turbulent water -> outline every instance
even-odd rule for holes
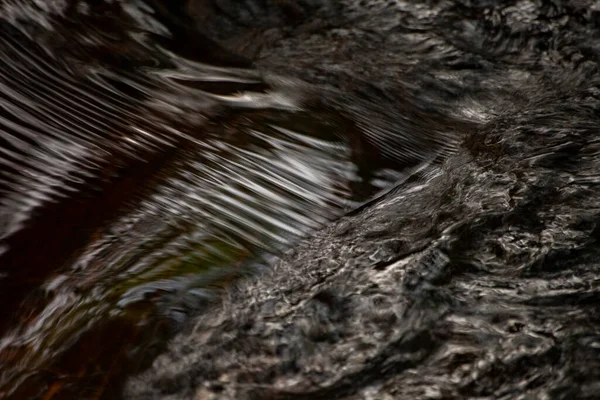
[[[87,399],[121,397],[123,379],[141,372],[163,351],[147,372],[130,380],[125,389],[126,398],[296,398],[417,399],[452,398],[594,399],[600,391],[600,284],[598,244],[600,161],[597,134],[600,118],[600,5],[590,1],[456,1],[196,0],[62,1],[4,0],[0,12],[0,398]]]

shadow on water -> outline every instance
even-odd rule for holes
[[[371,110],[347,111],[342,97],[327,103],[315,88],[301,82],[262,74],[251,68],[251,62],[224,49],[186,24],[181,10],[167,10],[163,3],[109,2],[4,2],[0,23],[0,51],[3,62],[0,71],[0,245],[0,398],[116,398],[121,378],[145,365],[193,311],[210,302],[218,289],[265,266],[300,239],[379,192],[407,178],[424,163],[436,162],[446,145],[413,134],[385,144],[380,141],[391,134],[367,123]]]

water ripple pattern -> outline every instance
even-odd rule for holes
[[[425,110],[400,97],[396,109],[378,105],[386,95],[366,82],[361,93],[349,94],[337,87],[254,67],[197,32],[185,31],[155,2],[6,1],[0,5],[0,298],[0,398],[112,396],[107,382],[137,368],[185,322],[188,316],[213,299],[217,290],[266,266],[301,239],[372,197],[398,185],[456,151],[455,117]],[[435,130],[427,127],[429,118],[440,122]],[[180,38],[194,44],[182,49]]]

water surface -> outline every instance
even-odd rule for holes
[[[197,312],[222,288],[271,264],[287,248],[379,192],[402,182],[417,170],[439,159],[442,145],[369,123],[370,110],[339,96],[326,105],[318,98],[333,89],[315,87],[302,81],[261,71],[193,32],[178,32],[143,2],[54,3],[6,1],[0,15],[0,229],[0,398],[115,398],[120,379],[144,365],[193,312]],[[182,51],[181,40],[186,40],[198,47]]]

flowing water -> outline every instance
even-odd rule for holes
[[[510,290],[538,290],[539,285],[515,273],[528,268],[527,253],[538,245],[535,233],[514,231],[471,248],[466,236],[489,223],[491,236],[525,215],[497,217],[539,187],[540,197],[553,192],[537,181],[538,168],[557,168],[557,180],[582,185],[582,201],[595,227],[595,206],[588,197],[597,183],[594,143],[590,136],[563,136],[568,132],[590,132],[598,119],[580,111],[594,108],[597,68],[598,10],[596,5],[558,5],[518,0],[501,7],[485,1],[403,1],[227,0],[93,0],[3,0],[0,7],[0,399],[118,399],[123,379],[143,369],[176,333],[234,282],[267,269],[286,251],[336,219],[413,185],[434,182],[445,170],[444,161],[464,149],[490,171],[456,177],[456,190],[439,209],[437,229],[424,210],[396,231],[422,220],[405,243],[460,243],[461,264],[475,281],[457,273],[451,290],[480,288],[488,303],[461,298],[440,308],[466,304],[471,308],[451,323],[464,328],[448,342],[469,349],[483,338],[473,333],[481,315],[502,314],[488,305],[519,294]],[[558,206],[557,227],[539,235],[556,237],[550,248],[595,238],[593,227],[562,228],[570,212]],[[503,292],[485,272],[518,263]],[[598,277],[590,266],[584,304],[598,305]],[[454,217],[467,226],[461,234],[435,232]],[[559,276],[556,283],[570,295],[568,288],[583,284],[580,277]],[[533,132],[548,133],[548,145],[527,145]],[[561,164],[573,151],[584,171],[571,170]],[[586,316],[590,330],[598,327],[594,313]],[[440,194],[432,189],[431,198],[419,199],[424,207]],[[587,105],[567,111],[570,99]],[[465,210],[478,204],[480,219]],[[515,153],[529,156],[521,166]],[[501,134],[526,128],[527,134]],[[527,346],[514,342],[517,354]],[[418,367],[433,368],[424,360]]]
[[[304,236],[435,159],[441,146],[416,147],[415,154],[383,156],[376,145],[367,143],[365,130],[339,109],[305,101],[315,89],[286,77],[267,76],[232,59],[219,60],[225,50],[214,50],[202,42],[190,58],[162,40],[170,32],[144,3],[128,2],[122,7],[107,3],[5,2],[0,21],[0,141],[1,145],[0,274],[2,312],[0,320],[0,397],[56,399],[110,397],[112,380],[134,370],[186,320],[186,316],[212,298],[214,289],[270,264],[273,258]],[[189,33],[180,40],[201,41]]]

